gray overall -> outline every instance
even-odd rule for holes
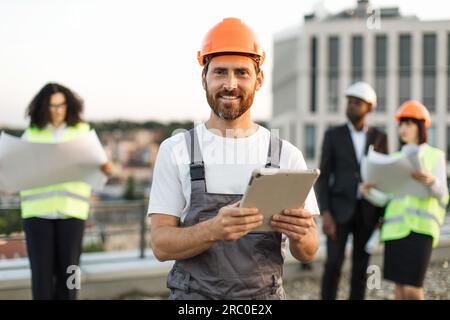
[[[284,258],[281,250],[282,242],[281,234],[276,232],[268,232],[266,233],[251,233],[235,241],[218,241],[207,250],[196,256],[182,260],[177,260],[168,276],[167,287],[171,290],[170,299],[285,299],[285,293],[282,284],[282,275]],[[207,193],[204,166],[197,136],[195,129],[191,129],[186,135],[186,141],[190,158],[191,194],[190,208],[184,220],[179,225],[188,227],[216,216],[220,208],[241,200],[242,194],[227,194]],[[275,137],[271,136],[266,167],[272,167],[279,168],[282,141]]]

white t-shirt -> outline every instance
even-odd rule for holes
[[[207,192],[211,193],[234,194],[240,194],[244,193],[253,170],[262,167],[266,164],[270,137],[270,131],[260,126],[255,132],[246,138],[231,138],[223,137],[212,132],[203,123],[196,126],[200,148],[205,166],[205,175]],[[190,161],[184,133],[179,133],[167,139],[161,144],[155,164],[148,211],[149,215],[153,213],[166,214],[179,217],[183,222],[190,206],[191,185],[189,165]],[[302,154],[300,150],[287,141],[283,140],[280,162],[280,169],[306,169],[307,167]],[[319,214],[316,198],[313,189],[308,196],[304,207],[314,214]]]

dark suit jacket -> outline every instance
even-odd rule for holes
[[[329,210],[337,223],[346,223],[353,215],[357,198],[357,191],[358,185],[361,181],[360,166],[356,156],[350,131],[347,124],[329,129],[325,134],[322,149],[320,168],[321,174],[316,185],[316,191],[318,195],[321,212]],[[386,134],[374,128],[370,127],[367,133],[366,145],[364,154],[366,154],[369,146],[374,144],[374,149],[379,152],[387,153],[387,138]],[[363,200],[362,204],[365,217],[367,217],[367,223],[373,223],[373,220],[378,220],[383,213],[383,209],[378,208]]]

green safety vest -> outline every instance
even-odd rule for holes
[[[448,194],[440,199],[433,197],[420,198],[408,195],[399,197],[394,197],[387,206],[384,217],[384,222],[381,231],[381,240],[386,241],[400,239],[404,238],[412,232],[429,235],[433,238],[433,247],[437,246],[439,240],[440,226],[443,223],[449,198]],[[444,153],[440,150],[432,147],[426,144],[420,155],[420,160],[425,170],[429,172],[434,172],[438,161],[444,157]],[[394,154],[400,155],[399,152]]]
[[[86,220],[89,213],[89,202],[91,194],[91,186],[83,182],[69,182],[20,191],[21,201],[21,214],[23,219],[28,218],[44,216],[55,213],[59,213],[68,217]],[[31,127],[27,129],[28,141],[35,143],[56,143],[51,129],[39,129],[35,127]],[[80,123],[74,126],[67,127],[64,132],[61,141],[64,142],[75,139],[89,132],[90,128],[87,123]]]

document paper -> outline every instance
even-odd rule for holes
[[[418,147],[410,145],[405,145],[400,156],[394,156],[382,154],[375,151],[371,147],[366,157],[362,160],[361,172],[363,180],[370,182],[375,184],[375,188],[386,193],[403,196],[409,194],[418,197],[427,197],[431,194],[426,187],[412,178],[410,174],[414,171],[422,170],[419,158],[419,151]]]
[[[60,183],[80,181],[88,183],[95,189],[101,189],[106,183],[106,176],[100,171],[100,166],[108,161],[102,146],[94,130],[91,130],[89,133],[79,138],[67,142],[57,143],[33,143],[7,134],[3,132],[0,137],[0,190],[7,192],[14,192],[26,189],[51,185]]]

